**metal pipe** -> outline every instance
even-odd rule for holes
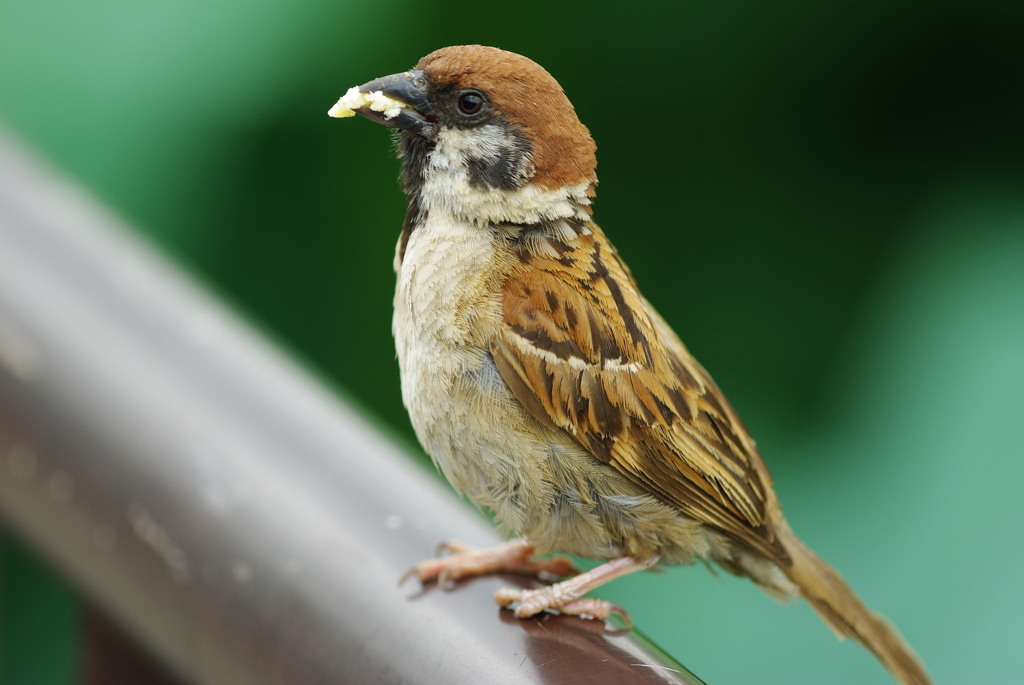
[[[499,585],[526,581],[511,576],[467,581],[451,592],[397,585],[397,578],[440,540],[454,538],[487,545],[497,541],[489,526],[358,413],[324,389],[123,228],[108,212],[0,135],[0,518],[154,655],[187,682],[216,684],[313,683],[517,683],[630,682],[700,682],[637,635],[606,632],[593,623],[559,615],[521,622],[495,606],[490,596]]]

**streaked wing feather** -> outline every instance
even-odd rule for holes
[[[711,379],[639,293],[633,278],[597,225],[567,222],[575,237],[567,240],[564,223],[560,230],[526,229],[513,248],[517,257],[503,285],[503,324],[490,345],[499,372],[527,410],[546,425],[567,430],[594,455],[681,512],[716,529],[732,539],[779,561],[785,555],[770,526],[764,525],[770,481],[761,459],[741,422]]]

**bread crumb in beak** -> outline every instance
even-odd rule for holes
[[[402,109],[409,109],[407,104],[384,95],[381,90],[368,93],[359,92],[359,87],[352,87],[346,93],[328,112],[329,117],[344,118],[355,116],[357,110],[363,107],[368,107],[374,111],[383,113],[384,119],[389,120],[398,115]]]

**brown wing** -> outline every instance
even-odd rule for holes
[[[576,236],[569,240],[556,231],[523,233],[514,244],[515,260],[503,285],[503,325],[490,346],[497,368],[516,396],[538,420],[571,433],[586,449],[668,504],[777,562],[787,556],[765,521],[771,481],[752,440],[719,389],[639,292],[626,266],[596,224],[570,224]]]

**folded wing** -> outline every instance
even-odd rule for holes
[[[661,500],[780,564],[789,560],[766,517],[771,480],[750,436],[712,380],[639,292],[633,278],[599,228],[591,223],[562,222],[561,226],[524,229],[516,238],[514,262],[503,285],[503,325],[491,342],[491,352],[503,378],[523,405],[540,421],[570,433],[585,448]]]

